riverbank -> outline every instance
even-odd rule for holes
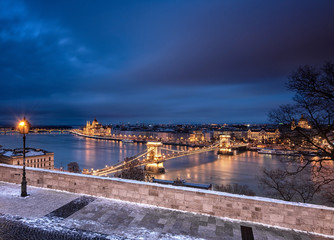
[[[242,185],[247,184],[257,195],[261,195],[262,191],[258,184],[257,176],[262,174],[261,168],[265,167],[280,168],[280,160],[286,156],[271,155],[248,151],[234,155],[217,155],[217,152],[213,151],[192,155],[186,156],[167,161],[163,164],[167,173],[154,175],[156,178],[168,180],[183,179],[187,182],[218,185],[225,184],[238,184]],[[67,169],[67,165],[71,162],[77,162],[81,169],[99,169],[116,164],[128,157],[132,157],[146,149],[146,144],[142,143],[124,144],[120,141],[95,140],[97,139],[83,137],[70,133],[58,134],[60,133],[50,134],[48,133],[40,134],[31,133],[27,135],[27,147],[42,148],[55,154],[55,168]],[[18,134],[0,135],[0,144],[5,148],[15,148],[22,147],[22,135]],[[181,146],[168,146],[168,148],[183,151],[189,147]]]
[[[130,138],[132,139],[126,138],[121,138],[105,136],[100,136],[94,135],[94,136],[81,133],[75,130],[71,130],[70,132],[76,135],[89,138],[106,140],[119,141],[127,140],[131,140],[136,143],[146,143],[150,141],[151,140],[145,139],[140,139]],[[196,144],[180,143],[172,142],[160,141],[165,145],[177,146],[196,147],[204,147],[209,145],[207,144]],[[152,141],[154,141],[153,139]]]

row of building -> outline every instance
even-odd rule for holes
[[[148,139],[157,140],[165,142],[171,142],[202,143],[211,142],[217,140],[221,134],[230,135],[232,140],[243,141],[262,142],[275,142],[279,138],[280,134],[279,129],[250,129],[242,130],[230,128],[225,128],[218,130],[209,131],[203,130],[195,130],[190,133],[181,132],[161,131],[123,131],[119,129],[113,129],[110,127],[105,127],[101,124],[94,118],[93,123],[87,122],[86,126],[82,129],[83,134],[93,136],[105,136],[126,138],[133,139]]]
[[[83,129],[83,134],[93,136],[105,136],[126,138],[133,139],[148,139],[157,140],[165,142],[171,142],[202,143],[211,142],[219,139],[219,135],[230,135],[232,140],[239,141],[261,143],[276,143],[281,134],[278,128],[253,128],[255,127],[247,128],[240,128],[224,126],[219,129],[210,130],[204,129],[198,130],[194,130],[190,132],[180,132],[168,130],[169,131],[158,131],[128,130],[114,129],[110,126],[105,127],[95,119],[90,123],[89,121]],[[297,127],[308,129],[312,128],[305,117],[302,115],[298,122],[292,119],[291,126],[291,130],[293,130]]]

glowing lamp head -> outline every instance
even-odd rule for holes
[[[17,128],[20,133],[23,134],[28,134],[30,129],[30,124],[25,118],[24,116],[24,119],[19,122],[18,127],[19,128]]]

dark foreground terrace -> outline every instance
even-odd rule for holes
[[[29,196],[25,198],[20,197],[20,185],[11,183],[0,182],[0,239],[129,239],[242,239],[242,229],[253,233],[254,239],[270,240],[275,239],[307,240],[312,239],[330,239],[330,236],[324,236],[281,228],[276,228],[259,224],[234,220],[206,215],[174,210],[118,200],[109,199],[42,188],[28,187]]]

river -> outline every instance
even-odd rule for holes
[[[218,155],[216,151],[213,151],[204,153],[182,157],[166,161],[164,164],[166,170],[166,174],[157,174],[155,178],[173,180],[177,178],[182,178],[189,182],[200,183],[223,184],[246,184],[259,195],[262,192],[257,179],[260,174],[263,167],[269,167],[274,168],[280,165],[279,160],[282,156],[269,155],[248,151],[238,154],[232,156]],[[77,136],[70,134],[27,134],[27,147],[40,148],[55,153],[55,167],[67,169],[67,164],[71,162],[77,162],[81,168],[96,169],[105,167],[105,165],[112,165],[125,158],[132,156],[146,148],[145,144],[139,143],[135,143],[125,144],[121,142],[94,139]],[[0,144],[5,148],[15,148],[22,147],[22,135],[16,134],[9,134],[5,135],[0,135]],[[179,150],[186,150],[188,147],[180,146],[172,146]]]

